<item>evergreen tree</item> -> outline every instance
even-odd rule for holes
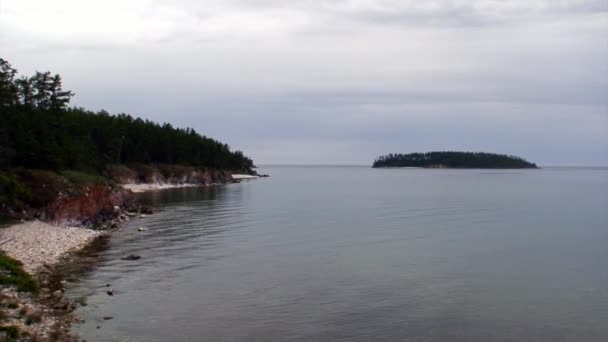
[[[227,145],[202,135],[189,128],[184,129],[174,128],[170,123],[160,124],[123,114],[111,115],[104,111],[96,113],[80,108],[67,108],[73,92],[63,90],[61,77],[47,72],[37,72],[31,77],[16,78],[17,72],[4,60],[0,60],[0,125],[0,168],[19,167],[46,169],[75,169],[101,172],[108,164],[177,164],[244,171],[250,172],[254,166],[252,161],[239,151],[233,152]]]
[[[444,151],[440,152],[415,153],[405,154],[390,154],[382,156],[374,161],[373,167],[429,167],[434,168],[438,167],[455,168],[537,168],[536,164],[529,162],[522,158],[515,156],[478,152],[461,152]]]
[[[17,90],[14,81],[17,71],[4,59],[0,58],[0,108],[5,108],[14,106],[17,102]]]
[[[69,103],[70,99],[74,94],[70,91],[63,91],[62,86],[62,81],[60,75],[57,74],[51,78],[50,85],[50,100],[49,98],[50,105],[50,109],[55,111],[64,110]]]

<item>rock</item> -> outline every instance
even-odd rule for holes
[[[112,221],[110,225],[112,229],[113,228],[118,228],[118,224],[114,221]]]
[[[67,310],[71,309],[72,305],[73,304],[68,301],[61,300],[53,306],[53,309],[58,310]]]
[[[104,316],[103,319],[106,320],[110,320],[114,318],[113,316]]]
[[[105,287],[109,287],[112,285],[108,283],[108,284],[105,285]]]
[[[142,227],[138,227],[137,230],[140,231],[147,231],[147,228]]]
[[[106,291],[106,292],[109,296],[113,296],[114,294],[114,292],[112,288],[111,288]]]
[[[52,297],[55,298],[59,299],[63,297],[63,292],[61,290],[57,290],[52,293]]]
[[[142,214],[141,213],[140,218],[144,218],[148,216],[146,214]]]
[[[137,260],[141,259],[141,256],[133,254],[132,254],[130,255],[129,255],[125,257],[121,258],[121,260]]]
[[[120,207],[118,206],[114,206],[114,211],[119,212],[120,211]]]

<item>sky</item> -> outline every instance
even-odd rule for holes
[[[74,105],[114,113],[126,113],[194,130],[222,141],[252,157],[257,164],[370,164],[379,154],[441,150],[485,151],[518,155],[541,165],[569,165],[608,166],[608,0],[439,0],[435,1],[383,0],[311,0],[289,1],[267,0],[86,0],[0,0],[0,55],[25,75],[48,70],[62,75],[65,88],[75,91]]]

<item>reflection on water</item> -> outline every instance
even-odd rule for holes
[[[499,341],[608,341],[608,212],[608,171],[604,169],[556,169],[509,171],[395,169],[375,170],[367,168],[316,168],[272,168],[270,178],[217,187],[179,189],[142,194],[143,201],[162,206],[162,212],[132,221],[107,241],[107,249],[99,250],[96,265],[68,287],[68,295],[86,300],[88,305],[78,310],[87,322],[76,327],[88,341],[308,341],[312,340]],[[125,261],[120,258],[130,254],[142,255],[138,261]],[[115,296],[105,295],[105,284],[112,284]],[[105,322],[103,316],[115,317]],[[139,226],[149,230],[137,232]]]
[[[154,191],[137,194],[139,200],[144,203],[154,206],[165,205],[169,205],[182,202],[212,201],[221,196],[224,191],[226,190],[224,186],[210,186],[201,188],[197,187],[176,188],[169,191]]]

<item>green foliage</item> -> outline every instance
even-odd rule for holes
[[[97,175],[76,171],[70,171],[66,170],[61,172],[61,175],[67,179],[71,183],[79,187],[90,185],[98,184],[111,185],[111,182],[107,178]]]
[[[5,60],[0,58],[0,109],[7,107],[13,106],[16,102],[17,92],[17,87],[15,83],[15,78],[17,71]]]
[[[61,193],[71,192],[76,190],[69,181],[65,178],[52,171],[42,170],[35,170],[19,169],[14,172],[15,176],[27,191],[29,196],[26,202],[30,206],[34,208],[40,208],[55,200]]]
[[[0,253],[0,285],[15,286],[18,291],[23,292],[27,292],[38,293],[38,287],[32,276],[22,269],[22,264],[18,261]]]
[[[25,200],[29,199],[29,193],[26,187],[20,182],[12,175],[6,173],[0,172],[0,204],[5,203],[13,206],[19,202]]]
[[[125,114],[111,115],[105,111],[93,112],[80,108],[66,108],[73,93],[62,90],[61,76],[38,72],[32,77],[16,78],[16,71],[4,60],[0,60],[0,151],[0,169],[23,167],[32,169],[71,170],[99,173],[109,164],[174,164],[244,171],[249,171],[254,167],[253,162],[239,151],[231,151],[228,145],[202,135],[189,128],[175,128],[168,124],[160,124]]]
[[[10,325],[12,326],[0,326],[0,332],[4,332],[9,340],[8,341],[19,338],[21,334],[21,333],[20,329],[16,326]]]
[[[536,164],[531,163],[520,157],[490,153],[472,152],[430,152],[426,153],[396,154],[390,154],[379,157],[373,164],[373,167],[428,167],[465,168],[537,168]]]

